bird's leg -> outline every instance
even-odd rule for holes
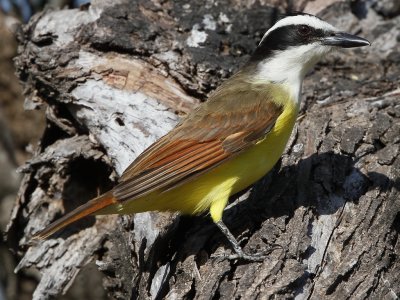
[[[244,252],[235,238],[224,223],[223,223],[221,219],[220,221],[216,222],[216,224],[229,241],[234,250],[235,254],[229,255],[225,255],[220,258],[225,259],[232,260],[241,259],[249,261],[263,261],[267,256],[263,254],[259,253],[253,254],[248,254]]]
[[[248,254],[244,252],[235,238],[224,223],[223,224],[222,217],[223,211],[226,206],[229,196],[230,190],[227,190],[223,185],[217,200],[213,201],[210,207],[210,214],[212,219],[226,237],[232,246],[235,254],[229,255],[224,255],[220,256],[221,259],[225,259],[234,260],[240,259],[250,261],[263,261],[267,257],[266,254],[268,254],[275,249],[270,249],[266,252],[262,253]]]

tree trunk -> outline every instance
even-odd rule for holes
[[[232,198],[232,203],[224,213],[224,220],[247,252],[260,251],[279,244],[264,262],[254,263],[221,261],[214,256],[232,251],[227,242],[207,215],[200,217],[181,217],[175,214],[152,212],[126,216],[107,216],[88,218],[69,227],[45,242],[28,246],[30,236],[64,214],[98,194],[111,188],[128,164],[149,145],[171,129],[181,117],[206,98],[209,92],[245,62],[264,33],[283,9],[307,8],[307,1],[296,7],[270,0],[274,7],[251,1],[209,1],[205,3],[178,1],[103,1],[99,0],[78,10],[47,11],[34,17],[19,33],[19,55],[16,59],[18,74],[24,85],[28,109],[46,106],[47,126],[35,156],[20,169],[25,174],[8,229],[9,245],[22,256],[17,270],[30,267],[38,269],[42,276],[34,294],[34,299],[45,299],[66,291],[80,270],[93,260],[104,275],[103,286],[113,298],[221,299],[347,299],[395,299],[400,293],[400,246],[398,235],[400,228],[400,112],[398,83],[400,52],[396,39],[400,31],[400,15],[394,8],[385,19],[379,5],[369,6],[363,2],[312,1],[309,11],[318,9],[322,18],[344,30],[358,33],[372,41],[372,47],[333,53],[305,80],[301,112],[297,125],[279,165],[247,192]]]

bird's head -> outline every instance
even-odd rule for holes
[[[315,63],[316,63],[327,53],[334,48],[350,48],[371,45],[366,39],[340,31],[333,26],[315,16],[302,13],[287,16],[277,22],[266,32],[251,58],[249,64],[255,72],[255,78],[260,82],[265,82],[286,83],[296,85],[300,85],[305,75]]]

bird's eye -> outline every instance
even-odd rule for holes
[[[298,27],[298,31],[300,35],[305,36],[309,35],[311,32],[311,27],[310,27],[306,25],[301,25]]]

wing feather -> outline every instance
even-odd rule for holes
[[[230,92],[222,86],[209,100],[193,112],[168,134],[152,145],[146,150],[131,164],[120,178],[120,182],[113,190],[114,196],[120,201],[132,200],[157,190],[163,192],[174,188],[193,179],[232,158],[248,147],[265,137],[274,125],[277,119],[282,112],[282,107],[270,100],[268,95],[259,91],[252,91],[249,87],[241,89],[251,92],[246,92],[246,97],[243,97],[243,93]]]
[[[208,143],[210,146],[205,149],[202,148],[193,153],[187,153],[182,156],[178,156],[177,159],[150,170],[145,174],[138,173],[135,178],[131,178],[126,184],[122,184],[119,188],[114,190],[114,195],[121,201],[134,198],[145,193],[150,192],[168,185],[179,178],[188,174],[188,172],[195,172],[199,169],[201,169],[208,165],[212,165],[215,159],[220,160],[228,156],[228,153],[222,150],[219,144],[215,141]]]

